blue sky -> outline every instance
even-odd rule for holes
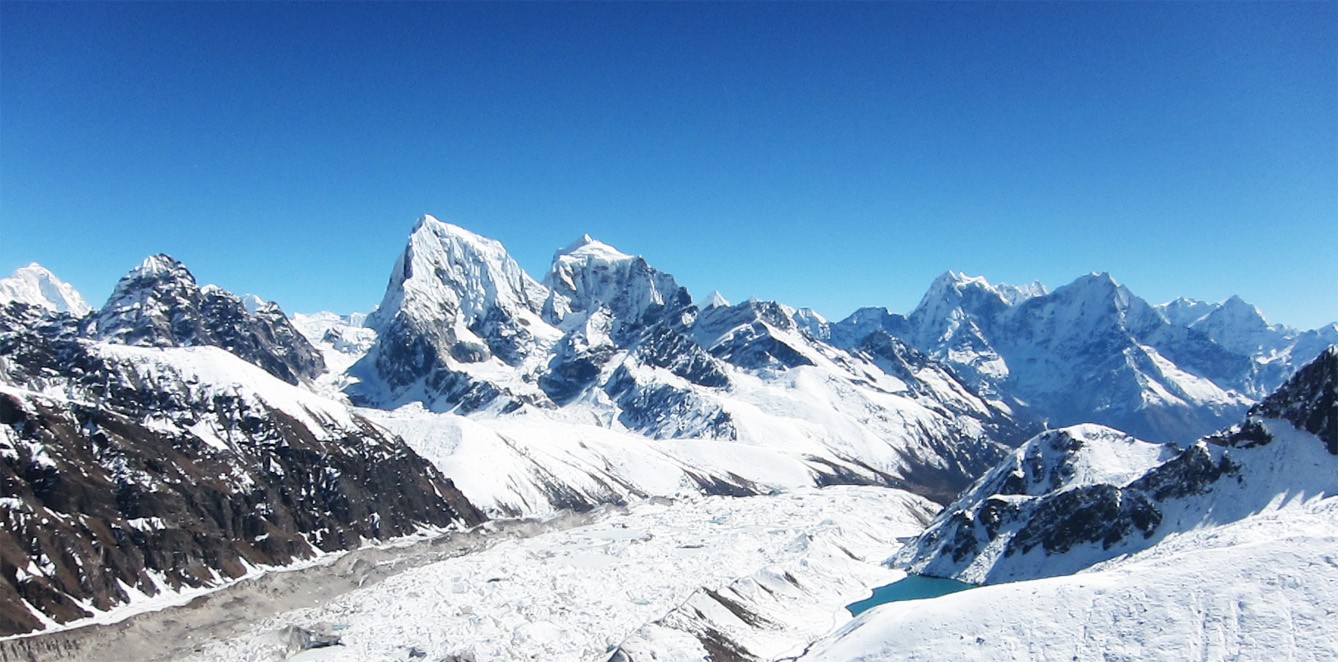
[[[1338,318],[1338,3],[524,4],[4,3],[0,3],[0,272],[41,261],[99,305],[120,275],[151,253],[166,252],[184,261],[201,281],[278,300],[288,311],[366,310],[379,301],[391,268],[416,217],[426,212],[502,241],[525,269],[541,278],[555,249],[586,233],[648,259],[701,296],[716,288],[733,300],[756,296],[812,307],[835,319],[868,304],[909,311],[935,276],[949,268],[1005,282],[1041,281],[1054,288],[1088,271],[1107,271],[1146,299],[1245,297],[1276,321],[1309,328]]]

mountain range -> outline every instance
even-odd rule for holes
[[[695,300],[669,273],[587,236],[560,250],[541,280],[526,273],[498,242],[426,215],[415,223],[378,307],[368,315],[286,314],[274,303],[197,283],[186,266],[166,255],[151,256],[121,279],[107,303],[95,310],[47,270],[32,264],[0,283],[0,467],[5,476],[0,539],[0,635],[42,630],[183,587],[216,586],[262,569],[419,531],[472,526],[490,517],[533,516],[644,497],[707,493],[740,495],[835,483],[888,485],[946,504],[1001,462],[1064,454],[1077,438],[1138,439],[1116,465],[1141,466],[1205,448],[1194,440],[1277,404],[1266,397],[1338,338],[1338,324],[1303,332],[1267,323],[1258,310],[1234,297],[1217,305],[1183,299],[1152,306],[1104,274],[1091,274],[1059,288],[999,285],[948,271],[909,314],[868,307],[838,322],[774,301]],[[1119,510],[1137,533],[1148,525],[1131,501]]]

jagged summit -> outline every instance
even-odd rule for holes
[[[605,307],[623,327],[644,325],[668,309],[680,309],[692,304],[685,289],[678,285],[672,275],[655,269],[642,257],[629,255],[586,235],[556,254],[543,284],[551,289],[553,300],[545,305],[546,317],[555,324],[560,324],[574,312],[588,314]]]
[[[1007,305],[1015,305],[1032,298],[1049,294],[1048,289],[1043,284],[1036,282],[1023,286],[1004,284],[992,284],[986,278],[949,270],[937,277],[930,286],[912,315],[945,315],[944,309],[958,306],[963,300],[978,301],[983,298],[995,299]]]
[[[80,317],[90,312],[91,308],[73,287],[58,278],[51,272],[37,263],[33,262],[16,270],[11,276],[0,280],[0,303],[15,301],[57,312],[67,312],[75,316]]]
[[[325,364],[319,353],[291,324],[276,304],[265,304],[250,312],[241,298],[216,285],[199,286],[194,276],[183,263],[165,254],[148,257],[120,280],[106,304],[91,317],[87,324],[89,334],[102,340],[120,344],[157,347],[206,346],[220,347],[285,381],[294,384],[324,372]]]
[[[526,359],[542,355],[560,333],[541,319],[540,310],[550,293],[518,265],[501,243],[424,214],[417,220],[393,269],[381,305],[367,318],[366,325],[378,334],[376,342],[351,370],[361,381],[350,395],[358,405],[392,407],[418,400],[432,408],[447,409],[467,403],[476,407],[501,399],[505,391],[519,400],[532,401],[543,396],[516,373],[524,373]],[[493,381],[500,377],[514,386],[502,387]],[[489,378],[473,374],[479,370],[490,374]]]
[[[1185,327],[1189,327],[1212,311],[1216,309],[1216,305],[1205,301],[1183,297],[1179,297],[1171,301],[1155,306],[1170,323]]]
[[[422,214],[415,222],[411,231],[411,235],[425,229],[430,232],[444,236],[457,236],[465,240],[482,242],[499,243],[492,239],[475,233],[463,227],[441,220],[430,214]]]

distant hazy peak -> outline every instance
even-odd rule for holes
[[[697,307],[704,310],[715,307],[727,307],[731,305],[729,301],[717,290],[713,290],[710,294],[697,303]]]
[[[67,312],[77,316],[82,316],[92,310],[75,288],[56,277],[52,272],[34,262],[18,269],[10,276],[0,280],[0,302],[16,301],[58,312]]]

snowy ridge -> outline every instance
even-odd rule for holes
[[[18,302],[57,312],[66,312],[76,317],[82,317],[92,310],[75,288],[56,277],[53,273],[36,263],[30,263],[0,281],[0,304],[11,302]]]
[[[1338,573],[1330,560],[1337,541],[1338,502],[1326,498],[1230,524],[1179,534],[1142,553],[1079,574],[986,586],[929,600],[890,603],[869,611],[813,646],[801,659],[807,662],[843,662],[885,660],[976,660],[1167,659],[1330,659],[1338,644],[1328,607],[1338,601]]]
[[[82,330],[85,335],[112,343],[155,347],[216,346],[226,350],[293,385],[326,372],[326,367],[319,352],[295,329],[279,307],[271,302],[252,303],[253,310],[239,297],[215,285],[200,286],[185,265],[167,255],[159,254],[148,258],[120,280],[107,303],[90,318]]]
[[[1338,347],[1329,349],[1256,407],[1242,424],[1182,450],[1140,442],[1109,430],[1087,427],[1051,432],[1030,441],[939,515],[920,536],[898,552],[893,562],[911,571],[985,582],[985,587],[925,601],[892,603],[873,608],[811,648],[804,660],[940,659],[1065,659],[1096,656],[1234,659],[1327,659],[1338,643],[1327,606],[1338,597],[1338,567],[1329,551],[1338,540]]]
[[[418,401],[438,412],[462,407],[466,411],[485,408],[492,404],[509,408],[521,403],[542,404],[548,399],[532,382],[548,348],[561,334],[541,319],[539,311],[549,292],[527,275],[497,242],[426,215],[417,222],[405,250],[396,263],[382,303],[365,323],[378,334],[365,356],[350,368],[349,397],[358,404],[387,409]]]
[[[829,328],[833,342],[848,349],[880,330],[949,365],[977,394],[1024,420],[1061,426],[1096,421],[1153,440],[1186,442],[1236,421],[1253,402],[1281,384],[1298,366],[1322,349],[1323,330],[1301,334],[1270,349],[1255,336],[1272,333],[1253,307],[1238,301],[1216,306],[1182,299],[1155,308],[1105,274],[1089,274],[1051,292],[1038,284],[1022,287],[990,284],[986,279],[948,272],[935,281],[915,310],[905,317],[880,309],[863,309]],[[1304,359],[1294,360],[1295,353],[1309,353]]]
[[[1117,556],[1151,547],[1167,535],[1207,524],[1222,524],[1249,517],[1295,498],[1305,499],[1338,491],[1334,469],[1338,467],[1338,349],[1333,347],[1299,372],[1287,384],[1252,409],[1244,424],[1185,448],[1146,443],[1106,428],[1085,425],[1045,433],[1025,443],[947,507],[915,542],[903,549],[893,563],[915,573],[952,578],[972,583],[989,583],[1067,574]]]

